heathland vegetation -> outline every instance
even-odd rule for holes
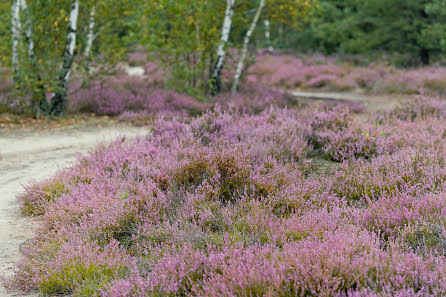
[[[444,1],[348,0],[167,1],[41,1],[20,0],[1,5],[0,47],[6,54],[1,58],[0,111],[50,119],[86,112],[147,126],[147,135],[136,139],[121,137],[109,145],[102,145],[48,179],[29,184],[18,198],[23,215],[40,218],[36,236],[23,247],[23,260],[17,265],[15,275],[3,283],[11,290],[38,291],[43,295],[114,296],[443,296],[446,291],[446,102],[446,69],[443,65],[446,25],[440,22],[446,15]],[[408,96],[395,108],[372,113],[357,103],[300,101],[286,93],[293,90],[344,92],[377,96]]]

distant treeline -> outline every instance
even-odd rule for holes
[[[307,23],[298,31],[292,31],[276,35],[276,47],[296,49],[302,51],[317,51],[327,54],[357,54],[375,56],[384,53],[393,58],[392,62],[401,66],[409,66],[420,63],[427,64],[439,60],[446,51],[446,0],[321,0],[319,15]],[[279,27],[276,32],[281,32]]]

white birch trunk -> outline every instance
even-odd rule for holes
[[[266,42],[268,46],[268,51],[273,51],[272,42],[271,44],[270,27],[270,22],[269,20],[265,20],[264,22],[265,30],[265,36]]]
[[[66,40],[66,46],[63,55],[63,61],[61,69],[59,75],[59,84],[57,92],[54,95],[52,99],[51,114],[56,115],[61,115],[65,111],[67,96],[67,89],[70,76],[71,72],[72,65],[74,58],[74,52],[76,44],[77,26],[79,11],[79,0],[71,0],[71,4],[70,15],[68,23],[68,32]]]
[[[15,86],[17,87],[19,78],[19,59],[18,48],[20,37],[21,26],[20,17],[20,0],[14,0],[12,4],[11,31],[12,29],[12,65],[13,81]]]
[[[251,36],[255,28],[260,17],[262,11],[265,5],[265,0],[260,0],[260,3],[250,27],[246,34],[244,39],[243,46],[240,58],[237,66],[233,84],[231,92],[232,92],[232,96],[236,94],[243,68],[246,57]]]
[[[76,44],[77,30],[77,24],[79,12],[79,0],[71,0],[71,7],[69,21],[69,26],[67,38],[66,47],[64,54],[64,59],[61,71],[62,76],[60,76],[64,78],[64,85],[68,82],[71,72],[71,68],[74,56],[74,52]]]
[[[20,0],[20,2],[21,10],[25,12],[26,20],[24,25],[25,27],[25,34],[26,40],[28,47],[28,56],[33,67],[36,66],[36,59],[34,49],[33,30],[31,17],[29,12],[26,0]]]
[[[95,20],[96,8],[93,6],[90,11],[89,25],[88,30],[87,41],[84,54],[85,58],[89,59],[90,58],[90,54],[95,35],[94,33],[95,25]]]
[[[213,85],[213,92],[218,92],[221,88],[221,73],[223,68],[226,51],[225,47],[229,39],[234,11],[235,0],[227,0],[227,2],[225,14],[220,42],[217,49],[217,59],[211,77]]]

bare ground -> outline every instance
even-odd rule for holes
[[[307,101],[310,100],[323,101],[346,102],[352,102],[361,104],[366,112],[374,112],[386,110],[390,110],[398,105],[403,101],[412,99],[415,96],[411,95],[392,94],[380,95],[374,95],[351,92],[320,92],[296,90],[290,91],[282,91],[298,99],[296,100],[302,99]]]
[[[9,133],[0,135],[0,275],[8,276],[12,274],[14,265],[20,257],[20,246],[32,236],[39,219],[23,217],[20,213],[19,206],[16,200],[16,195],[23,191],[23,186],[34,180],[39,180],[52,176],[59,168],[69,165],[75,158],[76,153],[84,153],[95,147],[99,142],[108,142],[122,135],[133,137],[146,134],[147,129],[119,124],[108,127],[81,127],[77,129],[64,129],[43,131],[31,133],[18,131],[19,136]],[[12,294],[7,294],[6,290],[0,284],[0,297],[7,296],[19,296]]]

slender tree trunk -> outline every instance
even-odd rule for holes
[[[265,5],[265,0],[260,0],[260,3],[258,7],[254,18],[249,29],[246,34],[244,39],[243,46],[240,58],[237,66],[233,84],[231,92],[232,92],[232,95],[235,95],[237,91],[245,61],[251,36],[256,26],[261,14],[262,10]]]
[[[27,4],[26,0],[20,0],[20,7],[23,12],[25,12],[25,18],[26,20],[24,24],[24,29],[26,42],[28,46],[28,56],[30,60],[30,63],[34,65],[33,66],[37,63],[36,60],[34,49],[33,31],[31,17],[30,13],[29,13]]]
[[[12,73],[14,86],[17,88],[19,87],[19,59],[18,48],[20,37],[21,26],[20,15],[20,0],[14,0],[12,4],[11,31],[12,29]]]
[[[270,22],[269,20],[265,20],[264,22],[265,28],[265,38],[267,45],[268,52],[269,51],[273,51],[272,43],[271,43],[270,26]]]
[[[211,73],[211,94],[215,95],[221,91],[222,81],[221,77],[224,64],[224,61],[226,52],[225,47],[228,41],[231,29],[234,10],[235,0],[227,0],[227,4],[226,9],[224,21],[223,23],[221,39],[217,49],[217,59]]]
[[[428,65],[430,62],[430,54],[429,50],[425,48],[421,48],[420,53],[420,57],[421,61],[424,65]]]
[[[95,6],[93,6],[90,11],[89,25],[88,30],[87,41],[84,54],[86,61],[85,66],[87,71],[89,72],[90,70],[90,61],[91,57],[90,56],[93,43],[95,36],[95,31],[94,33],[95,27],[95,18],[96,10]]]
[[[39,90],[34,92],[34,101],[33,99],[34,110],[36,118],[39,118],[42,112],[47,113],[49,108],[48,103],[45,96],[45,92],[41,77],[39,71],[37,63],[37,59],[35,53],[34,47],[33,30],[33,26],[32,21],[31,14],[28,8],[26,0],[20,0],[21,9],[24,13],[25,17],[24,28],[25,34],[25,38],[28,48],[28,57],[31,68],[32,75],[35,80],[36,78],[37,88]]]
[[[53,96],[51,104],[51,108],[50,113],[53,115],[60,115],[64,113],[66,107],[67,95],[67,89],[70,76],[71,72],[72,65],[74,58],[74,51],[76,43],[77,25],[79,10],[79,0],[71,0],[71,4],[70,15],[68,25],[68,32],[66,40],[66,46],[63,55],[63,61],[61,69],[59,75],[59,80],[58,85],[56,91]]]
[[[283,42],[284,44],[283,35],[284,32],[283,28],[283,24],[281,23],[279,27],[278,33],[279,35],[279,39],[281,46],[282,49],[283,47]]]

